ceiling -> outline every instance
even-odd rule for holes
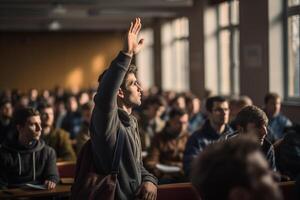
[[[0,31],[67,31],[118,30],[122,30],[126,29],[130,20],[137,16],[141,17],[144,24],[151,23],[152,20],[156,18],[167,18],[175,16],[180,12],[193,6],[193,0],[0,0]]]

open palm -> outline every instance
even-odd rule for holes
[[[141,50],[143,43],[143,39],[142,39],[138,41],[138,35],[141,29],[141,22],[140,18],[136,18],[134,22],[135,23],[131,22],[131,25],[128,31],[126,44],[124,44],[128,46],[124,49],[130,54],[136,54]]]

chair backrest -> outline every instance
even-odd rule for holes
[[[59,171],[60,178],[74,178],[75,176],[75,172],[76,162],[72,161],[65,161],[61,162],[57,162],[56,164],[58,168],[58,173]]]
[[[179,199],[190,200],[198,200],[200,199],[198,196],[191,183],[175,183],[177,184],[173,184],[159,185],[158,188],[157,200],[161,200],[170,199],[175,200]]]
[[[159,185],[158,188],[157,200],[164,200],[166,199],[179,200],[183,199],[188,200],[197,200],[201,199],[199,198],[191,183],[176,183],[178,184],[173,184]],[[293,181],[288,181],[290,182],[285,182],[279,183],[279,186],[283,194],[284,200],[297,200],[297,198],[295,186],[295,182]]]

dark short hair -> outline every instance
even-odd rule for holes
[[[15,111],[14,115],[13,120],[15,124],[15,125],[19,125],[24,126],[27,121],[28,118],[34,116],[39,116],[39,112],[35,109],[31,107],[27,107],[25,108],[21,108]]]
[[[248,165],[248,157],[250,154],[260,150],[260,146],[256,139],[248,135],[240,135],[228,140],[224,140],[208,146],[196,159],[193,166],[191,180],[193,185],[199,193],[202,199],[208,200],[227,199],[230,190],[237,186],[248,188],[251,188],[251,180],[253,179],[253,175],[249,174]]]
[[[183,109],[177,108],[172,108],[169,113],[169,118],[172,119],[177,116],[181,116],[180,117],[188,113],[187,112],[187,111]]]
[[[262,127],[263,125],[267,126],[268,124],[268,119],[264,111],[257,107],[257,106],[252,105],[250,106],[244,107],[237,115],[236,120],[236,124],[240,126],[245,129],[248,123],[253,123],[257,126],[255,127]]]
[[[1,108],[5,105],[9,103],[9,104],[13,104],[12,103],[9,99],[2,99],[0,102],[0,108]]]
[[[126,88],[126,82],[128,75],[129,74],[133,73],[136,77],[137,75],[137,67],[135,65],[131,64],[130,64],[122,82],[121,87],[122,88]],[[98,83],[101,83],[102,80],[107,71],[107,69],[103,71],[101,75],[100,75],[98,79]]]
[[[121,88],[126,89],[127,85],[126,87],[126,81],[129,74],[135,74],[133,75],[137,76],[137,69],[136,65],[130,64],[130,65],[125,75],[121,85]]]
[[[150,96],[146,99],[144,103],[144,107],[147,108],[152,105],[165,106],[167,105],[166,101],[162,96],[158,95],[154,95]]]
[[[40,102],[37,107],[37,110],[40,112],[45,109],[48,108],[53,108],[53,106],[47,102],[43,101],[44,102]]]
[[[224,97],[220,96],[212,96],[214,97],[209,97],[206,101],[206,110],[210,112],[212,112],[212,107],[213,109],[214,102],[225,102],[227,101]]]
[[[266,104],[272,99],[277,99],[281,97],[276,93],[270,92],[272,93],[267,93],[265,97],[264,98],[264,103]]]

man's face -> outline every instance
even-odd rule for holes
[[[211,122],[212,123],[219,126],[222,125],[227,124],[229,119],[229,105],[227,101],[223,101],[225,102],[214,102],[213,104],[212,111],[207,113],[209,113],[209,119]]]
[[[42,125],[44,127],[52,127],[52,126],[54,122],[54,112],[53,108],[49,107],[50,108],[46,108],[41,111],[41,115]]]
[[[28,118],[26,122],[23,126],[21,125],[18,126],[18,130],[20,134],[21,134],[25,137],[30,141],[35,140],[39,140],[39,139],[41,135],[41,131],[42,129],[41,124],[41,120],[39,115],[35,115],[37,116],[32,116]]]
[[[127,106],[134,107],[141,105],[142,89],[136,77],[133,73],[129,73],[125,82],[125,86],[126,88],[121,90],[124,92],[124,101]]]
[[[256,124],[252,123],[248,123],[246,127],[245,133],[246,132],[248,134],[253,134],[257,136],[260,141],[260,142],[262,145],[263,141],[267,134],[267,129],[266,125],[262,125],[261,127],[257,127]]]
[[[188,124],[188,116],[189,115],[185,114],[181,116],[178,115],[173,118],[169,120],[169,123],[171,131],[178,134],[178,135],[182,132],[187,130]]]
[[[273,98],[269,100],[266,105],[266,112],[268,115],[269,116],[275,116],[279,114],[280,112],[281,106],[281,102],[280,98]]]
[[[274,179],[273,173],[270,169],[266,160],[262,154],[261,152],[257,151],[248,156],[247,160],[248,164],[248,173],[250,177],[251,183],[251,188],[249,192],[251,197],[250,199],[253,200],[281,200],[282,196],[278,186],[275,182]]]
[[[11,103],[5,103],[1,108],[1,116],[4,118],[11,118],[13,114],[13,109]]]

